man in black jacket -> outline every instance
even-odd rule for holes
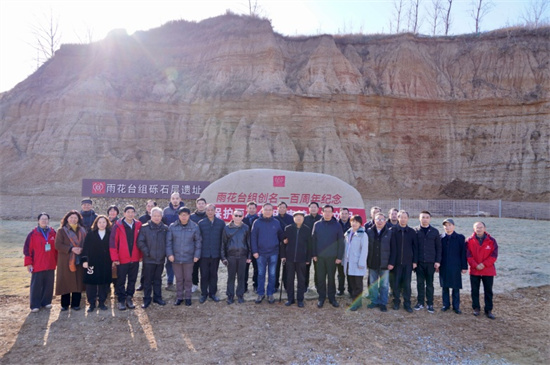
[[[257,213],[257,205],[255,201],[251,201],[247,203],[247,215],[243,219],[243,223],[247,225],[250,231],[253,224],[259,217]],[[253,288],[254,292],[256,293],[258,285],[258,268],[256,259],[252,256],[251,262],[253,266],[253,276],[252,274]],[[247,263],[245,273],[245,293],[248,292],[248,283],[249,271],[250,263]]]
[[[91,226],[97,217],[97,215],[92,208],[93,206],[93,202],[91,199],[87,198],[81,201],[81,210],[80,215],[81,213],[83,225],[87,232],[91,231],[90,230]]]
[[[146,212],[144,215],[140,216],[138,220],[143,224],[145,224],[151,220],[151,212],[152,208],[156,207],[157,205],[156,201],[149,199],[146,203]],[[144,289],[144,285],[145,273],[143,267],[143,263],[142,265],[141,276],[140,280],[140,284],[136,290],[137,291],[141,291]]]
[[[336,290],[335,279],[336,265],[341,263],[345,249],[343,235],[341,227],[337,220],[333,216],[333,208],[330,204],[323,207],[323,219],[315,223],[312,233],[313,245],[312,253],[313,259],[317,264],[315,275],[319,295],[318,308],[323,307],[327,294],[332,307],[339,307],[339,303],[335,300]],[[328,281],[328,294],[327,291],[327,279]]]
[[[368,249],[367,264],[370,284],[369,291],[371,302],[367,308],[373,308],[378,307],[382,312],[386,312],[387,308],[389,285],[389,271],[388,267],[391,250],[391,242],[392,234],[391,229],[386,227],[386,218],[384,214],[380,212],[374,216],[375,225],[367,230],[368,240]]]
[[[274,218],[279,221],[281,225],[281,229],[284,231],[286,226],[290,225],[294,223],[293,216],[287,213],[288,205],[284,202],[279,202],[277,209],[277,216]],[[283,265],[283,271],[281,281],[283,284],[286,291],[286,270],[285,265],[282,263],[280,255],[279,258],[276,269],[276,278],[275,289],[278,290],[280,282],[279,283],[281,265]]]
[[[151,219],[141,227],[137,241],[137,245],[143,254],[143,265],[142,269],[144,281],[144,292],[142,308],[146,308],[150,306],[151,302],[151,291],[153,291],[153,302],[163,306],[166,304],[162,297],[161,289],[162,285],[162,275],[166,254],[166,235],[168,231],[168,227],[162,223],[162,210],[158,207],[153,207],[151,211]]]
[[[207,218],[202,220],[198,223],[202,239],[202,244],[200,262],[200,274],[201,296],[198,302],[204,303],[208,296],[215,302],[219,302],[219,298],[216,296],[217,290],[218,272],[221,248],[222,236],[225,226],[224,221],[216,217],[216,206],[209,203],[206,207],[206,212]]]
[[[221,259],[223,264],[227,266],[228,273],[227,284],[227,304],[233,304],[235,292],[235,275],[237,275],[237,291],[238,303],[244,303],[245,283],[245,274],[246,264],[251,262],[251,257],[250,229],[243,223],[243,211],[236,209],[233,213],[233,218],[231,222],[225,226],[222,236]]]
[[[294,280],[296,275],[298,280],[297,289],[297,295],[298,307],[304,307],[304,297],[306,286],[305,282],[306,266],[311,260],[311,241],[312,237],[311,232],[311,228],[303,224],[305,213],[301,211],[296,211],[293,215],[294,223],[285,227],[284,235],[285,239],[281,252],[281,260],[286,263],[286,284],[288,301],[284,304],[287,306],[294,304]]]
[[[398,212],[398,226],[392,228],[392,234],[390,256],[388,268],[394,274],[390,276],[390,284],[392,288],[393,296],[393,309],[398,310],[400,306],[400,295],[402,290],[403,296],[404,308],[407,312],[412,313],[411,302],[411,283],[412,271],[417,265],[417,238],[416,231],[407,225],[409,217],[408,212],[402,210]]]
[[[201,220],[206,218],[206,207],[207,203],[204,198],[197,198],[196,201],[196,209],[194,213],[190,216],[190,220],[198,224]],[[199,274],[200,260],[194,263],[193,269],[192,280],[192,292],[194,292],[198,289],[199,281]]]
[[[350,216],[348,208],[344,207],[340,209],[340,215],[339,222],[342,228],[344,235],[351,227]],[[341,296],[344,295],[346,278],[343,266],[341,264],[337,265],[338,281],[338,287],[337,296]],[[348,293],[349,291],[349,282],[348,284]]]
[[[441,258],[441,240],[439,231],[430,225],[431,214],[427,211],[422,211],[419,216],[420,226],[414,227],[417,233],[418,245],[418,265],[416,269],[417,283],[418,299],[414,309],[417,310],[424,308],[424,301],[426,298],[427,309],[429,313],[434,313],[433,302],[434,286],[433,288],[434,272],[439,269]]]
[[[315,223],[322,219],[322,215],[318,214],[319,210],[319,204],[313,201],[309,205],[309,213],[304,219],[304,224],[312,229]],[[306,265],[306,293],[308,290],[310,278],[310,273],[311,261],[310,264]],[[314,273],[314,281],[316,288],[317,286],[316,277]],[[317,264],[314,260],[314,270],[316,271]]]

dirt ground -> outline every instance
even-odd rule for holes
[[[247,303],[230,305],[209,301],[201,305],[195,292],[192,307],[173,306],[174,293],[164,291],[163,296],[170,302],[164,308],[154,304],[146,310],[139,308],[122,312],[115,309],[112,299],[109,310],[88,313],[84,310],[60,312],[59,297],[55,298],[52,309],[33,314],[28,309],[28,286],[30,279],[22,267],[22,241],[35,222],[0,221],[0,363],[146,363],[292,363],[301,364],[414,363],[519,364],[550,363],[550,287],[548,279],[549,222],[487,219],[488,227],[492,227],[500,244],[500,256],[497,265],[498,276],[495,280],[494,312],[497,317],[495,321],[472,315],[467,275],[463,280],[465,288],[461,293],[462,315],[441,311],[440,287],[436,277],[435,315],[423,310],[410,314],[402,310],[383,313],[376,309],[367,309],[366,304],[357,312],[349,312],[350,298],[339,297],[341,308],[332,308],[328,303],[320,310],[315,305],[316,292],[309,292],[305,308],[285,307],[282,303],[255,305],[253,293],[247,294]],[[456,219],[461,232],[469,232],[473,218]],[[220,268],[219,294],[224,298],[225,268]],[[517,235],[522,233],[521,228],[533,232],[530,240],[517,241]],[[141,304],[142,293],[137,293],[136,304]]]

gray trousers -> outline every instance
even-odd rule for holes
[[[40,308],[52,303],[54,284],[55,270],[44,270],[46,271],[33,272],[31,277],[30,292],[30,308]]]
[[[189,263],[172,263],[172,266],[176,279],[177,299],[183,299],[184,293],[185,290],[185,299],[191,299],[192,293],[191,291],[192,287],[192,278],[194,262]]]

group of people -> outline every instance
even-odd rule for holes
[[[304,307],[304,297],[309,288],[311,263],[314,267],[314,284],[318,294],[317,307],[322,308],[327,300],[334,307],[340,307],[336,297],[344,295],[346,287],[352,299],[350,310],[355,312],[362,306],[364,276],[368,281],[368,306],[386,313],[391,289],[394,310],[399,310],[403,299],[403,308],[408,312],[425,308],[434,314],[434,273],[439,272],[443,303],[442,311],[452,310],[460,315],[460,288],[469,263],[473,314],[477,316],[481,313],[479,294],[481,282],[484,287],[485,315],[493,320],[492,288],[498,251],[496,240],[487,233],[484,222],[475,222],[470,238],[457,233],[453,219],[444,219],[442,234],[430,224],[431,214],[425,210],[419,214],[420,225],[413,228],[408,225],[409,212],[392,208],[387,217],[378,206],[370,210],[371,219],[364,223],[360,215],[350,216],[348,208],[341,208],[338,220],[331,205],[320,206],[315,202],[310,203],[309,212],[297,211],[290,215],[284,202],[278,203],[276,216],[273,204],[265,203],[258,215],[256,202],[248,202],[246,211],[235,209],[228,224],[216,216],[216,207],[201,198],[197,199],[194,214],[184,205],[178,193],[173,193],[168,206],[162,210],[152,199],[147,202],[145,215],[136,219],[133,205],[125,206],[120,220],[118,207],[110,205],[105,216],[93,212],[91,199],[82,200],[82,211],[72,210],[65,214],[57,231],[49,225],[50,216],[46,213],[39,213],[37,227],[30,232],[24,245],[25,265],[31,274],[30,297],[31,312],[38,312],[42,307],[51,308],[55,279],[55,294],[61,296],[61,310],[80,310],[82,292],[86,291],[89,312],[108,309],[105,303],[113,283],[119,310],[133,309],[140,262],[142,266],[139,290],[143,290],[142,308],[148,308],[152,303],[167,305],[162,296],[162,274],[166,269],[167,289],[176,291],[175,305],[192,305],[191,297],[200,282],[200,303],[210,300],[218,302],[218,271],[220,262],[227,267],[227,304],[242,303],[248,290],[249,266],[253,265],[252,283],[257,296],[255,303],[260,304],[265,300],[272,304],[279,285],[283,285],[287,294],[286,306]],[[411,306],[411,278],[414,270],[417,278],[417,299],[415,307]]]

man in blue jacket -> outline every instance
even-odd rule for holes
[[[333,208],[330,204],[323,207],[323,218],[319,221],[315,223],[312,233],[313,249],[313,260],[317,262],[316,273],[315,271],[317,287],[319,298],[317,305],[320,309],[323,305],[328,294],[329,301],[333,307],[339,307],[339,303],[336,300],[336,290],[335,279],[336,265],[341,263],[345,250],[343,234],[341,226],[337,220],[333,217]],[[327,292],[327,277],[328,279],[328,293]]]
[[[265,297],[265,285],[266,267],[269,271],[267,290],[268,301],[272,305],[275,301],[274,297],[275,287],[275,275],[279,252],[280,243],[283,239],[283,233],[280,223],[273,216],[273,206],[269,203],[264,203],[262,210],[262,216],[253,223],[251,234],[251,242],[253,257],[256,258],[258,266],[258,287],[257,291],[258,295],[257,300],[254,302],[259,305]]]

